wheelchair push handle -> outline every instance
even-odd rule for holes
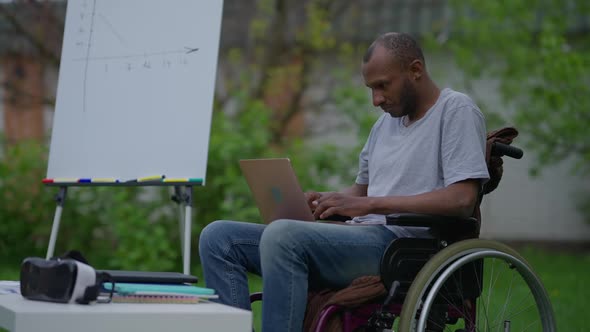
[[[492,145],[492,155],[501,157],[505,155],[506,156],[517,159],[521,159],[523,155],[523,151],[522,149],[505,144],[498,142],[494,142]]]

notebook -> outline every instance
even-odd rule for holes
[[[188,285],[149,284],[127,283],[115,283],[114,290],[117,294],[124,295],[176,295],[180,296],[184,295],[205,296],[215,295],[215,291],[213,289]],[[112,290],[113,284],[106,282],[103,284],[103,288],[108,291]]]
[[[111,276],[116,283],[152,283],[173,284],[194,283],[198,283],[198,278],[195,276],[185,274],[177,272],[161,272],[139,271],[113,270],[99,270],[96,272],[106,272]]]
[[[167,303],[174,304],[192,304],[205,302],[209,301],[209,299],[196,296],[176,296],[168,295],[164,296],[160,295],[119,295],[115,294],[111,300],[114,303],[158,303],[163,304]]]
[[[218,298],[213,289],[187,285],[153,284],[123,283],[115,283],[112,301],[116,303],[167,303],[190,304],[209,301],[207,300]],[[110,283],[103,283],[103,293],[108,293],[114,286]]]
[[[201,297],[191,296],[164,296],[130,295],[122,295],[114,294],[111,300],[114,303],[146,303],[169,304],[194,304],[203,302],[207,302],[208,300]]]
[[[240,160],[240,166],[254,198],[261,215],[263,222],[267,224],[278,219],[290,219],[308,221],[316,221],[308,205],[302,190],[288,158],[273,158],[271,159],[246,159]]]

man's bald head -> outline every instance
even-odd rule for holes
[[[425,60],[421,48],[415,39],[407,33],[389,32],[378,37],[371,45],[368,49],[363,58],[363,62],[366,63],[371,59],[374,50],[376,46],[381,46],[388,50],[402,68],[406,68],[411,63],[415,60],[420,60],[425,65]]]

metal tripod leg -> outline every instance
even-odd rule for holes
[[[55,199],[56,199],[57,205],[53,220],[52,229],[49,242],[46,257],[46,259],[50,259],[54,254],[55,245],[57,237],[59,231],[60,223],[63,207],[66,197],[67,191],[67,187],[63,186],[60,187]]]
[[[180,234],[183,257],[183,274],[190,274],[190,265],[191,243],[191,234],[192,202],[192,186],[187,186],[183,192],[182,188],[178,186],[174,188],[175,192],[172,199],[179,204],[179,212],[180,216],[179,221]]]

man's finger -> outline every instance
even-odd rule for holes
[[[314,217],[318,219],[321,219],[320,215],[326,210],[326,207],[322,205],[317,205],[314,211]]]
[[[320,204],[326,201],[334,198],[338,196],[338,194],[324,194],[326,195],[321,195],[320,197],[315,200]]]
[[[321,212],[320,219],[325,219],[332,215],[337,214],[337,208],[333,207],[331,207],[327,209],[322,213]]]

